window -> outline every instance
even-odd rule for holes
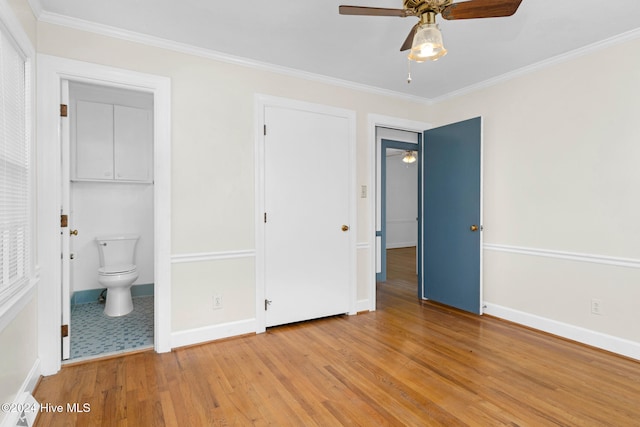
[[[0,312],[4,312],[15,296],[29,287],[34,276],[32,263],[34,224],[33,217],[34,183],[33,179],[30,107],[30,63],[9,30],[0,22],[0,272]]]

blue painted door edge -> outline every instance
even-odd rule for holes
[[[423,135],[422,133],[418,135],[418,172],[417,176],[418,182],[418,209],[417,216],[418,220],[417,255],[418,283],[418,298],[421,300],[425,299],[424,294],[423,269],[423,265],[424,241],[422,240],[423,232],[422,234],[424,216],[423,215],[423,182],[424,170],[423,147]]]

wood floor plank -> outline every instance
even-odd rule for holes
[[[258,426],[411,425],[438,426],[640,426],[640,362],[605,352],[491,317],[464,313],[446,306],[417,300],[414,248],[389,250],[386,282],[378,283],[377,311],[353,316],[339,316],[268,329],[265,334],[239,337],[176,350],[160,355],[150,351],[63,367],[59,374],[41,379],[33,396],[40,402],[58,405],[90,403],[91,413],[40,413],[36,426]]]

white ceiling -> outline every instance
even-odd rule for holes
[[[524,0],[514,17],[449,21],[437,17],[449,54],[436,62],[411,65],[412,83],[407,85],[407,58],[399,49],[417,18],[361,16],[342,16],[337,13],[339,4],[401,8],[402,0],[257,0],[233,1],[194,0],[29,0],[42,10],[40,19],[65,23],[66,16],[186,44],[224,54],[311,73],[428,99],[438,98],[501,76],[624,34],[634,37],[640,32],[640,0]]]

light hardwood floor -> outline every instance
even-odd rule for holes
[[[89,403],[90,413],[41,413],[36,426],[221,426],[232,425],[327,426],[347,425],[474,426],[640,426],[640,363],[486,316],[479,317],[416,299],[414,251],[390,250],[389,280],[378,285],[378,311],[352,316],[340,316],[269,329],[265,334],[239,337],[159,354],[151,351],[75,365],[67,365],[56,375],[42,379],[34,395],[39,402],[60,405]],[[409,268],[398,268],[398,263],[406,263]]]

